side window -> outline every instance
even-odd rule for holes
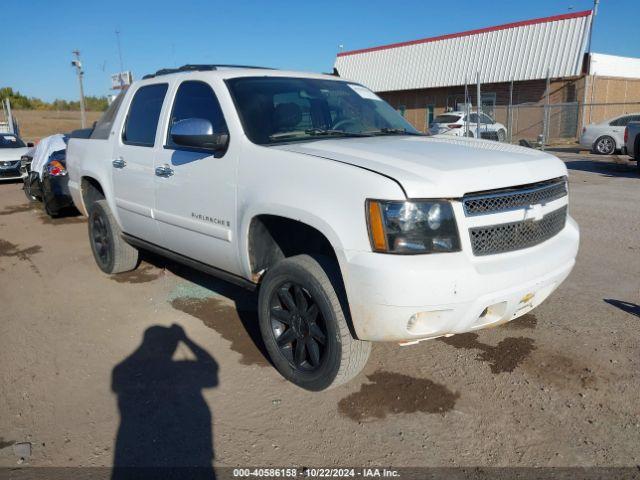
[[[214,133],[227,133],[228,129],[218,100],[212,88],[206,83],[199,81],[185,81],[179,87],[175,97],[169,128],[170,132],[172,126],[175,122],[189,118],[196,118],[205,119],[211,122]],[[175,146],[169,132],[167,141],[167,145]]]
[[[155,84],[142,87],[136,92],[130,106],[122,137],[124,143],[134,145],[152,147],[154,144],[158,122],[163,102],[168,88],[168,84]]]
[[[492,119],[487,115],[485,114],[481,114],[481,123],[489,124],[493,124],[494,123]]]
[[[477,113],[471,113],[469,116],[469,122],[475,124],[478,122],[478,117]]]
[[[95,125],[90,136],[93,139],[108,139],[116,116],[124,98],[127,89],[121,91],[109,106],[107,110],[102,115]]]
[[[630,119],[630,116],[623,116],[612,121],[609,125],[612,126],[626,126]]]

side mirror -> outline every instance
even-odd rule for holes
[[[218,151],[226,148],[229,138],[227,133],[218,134],[213,132],[213,127],[210,121],[202,118],[188,118],[174,123],[171,128],[170,135],[173,142],[178,145],[200,149],[214,151]]]
[[[27,142],[27,147],[30,147],[28,148],[34,147],[34,143],[32,142]]]

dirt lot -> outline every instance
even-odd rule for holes
[[[114,277],[103,276],[93,263],[83,218],[73,217],[52,221],[27,204],[18,184],[0,184],[0,466],[15,466],[21,462],[37,466],[111,466],[116,458],[145,458],[182,464],[197,463],[211,455],[212,440],[216,466],[578,466],[631,466],[640,464],[640,182],[630,163],[595,162],[591,156],[564,154],[570,170],[571,213],[581,225],[582,241],[577,266],[568,280],[536,311],[503,327],[405,347],[376,343],[368,367],[353,383],[324,393],[308,393],[285,382],[263,356],[255,328],[254,295],[151,257],[136,272]],[[15,446],[30,441],[32,455],[20,458]]]
[[[66,133],[81,128],[80,111],[56,111],[34,110],[14,110],[13,114],[19,123],[21,137],[26,141],[35,141],[47,136],[57,133]],[[101,116],[103,112],[86,111],[87,125],[89,126]]]

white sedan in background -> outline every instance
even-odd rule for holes
[[[21,164],[21,157],[27,153],[33,144],[26,145],[17,135],[10,133],[0,133],[0,180],[12,180],[21,179],[22,175],[20,170]]]
[[[605,155],[612,154],[621,149],[624,145],[624,132],[625,128],[630,121],[640,121],[640,113],[629,113],[598,123],[590,124],[583,128],[579,141],[581,146],[589,149],[595,153]]]
[[[432,135],[440,134],[471,137],[478,138],[477,131],[478,114],[474,112],[469,113],[468,132],[466,126],[466,114],[463,110],[445,113],[437,116],[431,124],[429,130]],[[480,113],[480,138],[484,138],[496,140],[503,142],[506,140],[506,127],[502,124],[494,120],[489,116],[484,113]]]

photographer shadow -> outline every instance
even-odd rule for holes
[[[112,370],[112,390],[117,396],[120,415],[120,424],[115,441],[113,479],[152,478],[158,479],[181,478],[215,479],[212,463],[214,458],[212,428],[212,415],[202,393],[204,388],[212,388],[218,385],[218,365],[212,356],[188,337],[180,326],[174,324],[170,327],[152,326],[145,331],[142,342],[135,351]],[[180,342],[188,348],[195,359],[174,360]]]

